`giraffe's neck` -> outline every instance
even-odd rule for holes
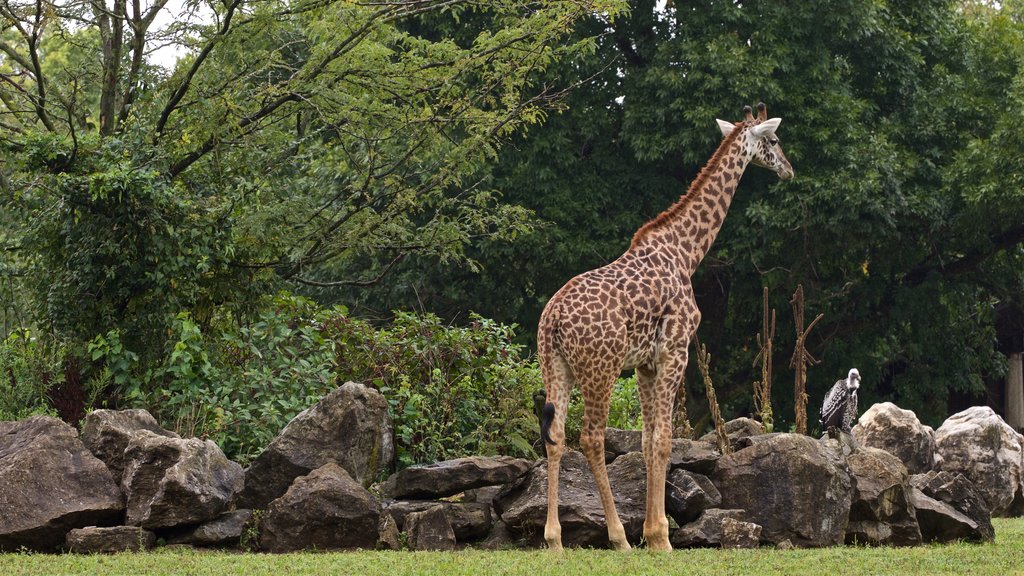
[[[739,127],[725,138],[713,156],[700,172],[686,193],[674,204],[664,212],[640,228],[634,237],[630,251],[653,247],[664,254],[671,255],[671,259],[683,274],[690,276],[703,259],[713,243],[723,223],[739,181],[750,159],[750,154],[745,151],[740,135],[743,131]]]

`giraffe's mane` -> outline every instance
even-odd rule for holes
[[[696,195],[695,192],[703,186],[726,154],[726,151],[742,131],[744,124],[737,123],[736,128],[726,135],[710,159],[701,169],[696,177],[690,185],[686,193],[682,196],[668,208],[639,228],[632,239],[631,246],[635,245],[652,231],[664,223],[672,220],[686,209],[693,202]]]

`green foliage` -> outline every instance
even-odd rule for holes
[[[54,415],[53,409],[48,404],[47,399],[50,389],[60,383],[64,376],[63,368],[64,350],[58,346],[51,346],[39,340],[27,330],[15,330],[0,342],[0,421],[18,420],[39,414]]]

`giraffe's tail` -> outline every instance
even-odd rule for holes
[[[554,419],[555,413],[555,404],[548,402],[544,404],[541,414],[540,423],[541,438],[548,444],[552,446],[556,444],[551,438],[549,433],[550,427]]]

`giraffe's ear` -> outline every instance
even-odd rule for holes
[[[752,134],[756,139],[774,134],[781,122],[781,118],[772,118],[754,126],[751,130]]]
[[[719,119],[715,119],[720,129],[724,136],[728,136],[735,128],[735,124]]]

